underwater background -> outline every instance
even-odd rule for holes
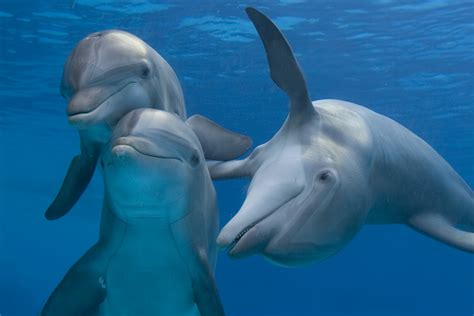
[[[1,0],[0,9],[0,316],[37,315],[48,296],[69,268],[97,239],[102,200],[102,180],[98,171],[84,195],[68,215],[56,221],[46,221],[44,212],[56,194],[71,159],[79,148],[77,130],[68,125],[65,113],[66,102],[58,93],[64,61],[77,42],[91,32],[113,28],[132,32],[154,47],[175,70],[183,87],[188,115],[200,113],[230,129],[252,136],[255,145],[264,143],[278,130],[287,114],[287,98],[270,79],[263,47],[244,11],[247,5],[255,6],[272,18],[289,39],[305,74],[312,99],[337,98],[358,103],[398,121],[431,144],[473,188],[474,178],[474,2],[449,0],[419,1],[374,0],[362,1],[316,1],[306,0],[254,1],[180,1],[164,2],[140,0],[126,1],[101,0],[51,1]],[[225,310],[231,316],[316,315],[423,315],[470,316],[474,314],[474,256],[434,241],[404,226],[365,226],[350,244],[334,257],[320,263],[292,269],[273,266],[261,257],[232,260],[222,251],[219,257],[216,276]],[[245,196],[248,180],[216,181],[222,226],[238,210]]]

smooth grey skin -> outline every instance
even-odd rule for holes
[[[108,30],[90,34],[79,42],[66,61],[61,84],[61,93],[68,102],[67,113],[69,122],[79,129],[81,154],[73,158],[59,192],[45,214],[48,219],[57,219],[66,214],[76,203],[91,180],[102,145],[108,141],[113,127],[125,114],[136,108],[156,108],[175,113],[185,120],[186,112],[181,87],[175,73],[168,63],[152,48],[136,36],[126,32],[117,30]]]
[[[170,66],[152,49],[137,37],[125,32],[113,30],[92,34],[78,44],[66,63],[63,79],[62,92],[70,101],[68,110],[78,112],[75,107],[93,108],[89,104],[96,104],[95,110],[88,113],[74,115],[70,120],[77,126],[81,139],[81,155],[76,156],[72,161],[59,194],[46,213],[47,219],[57,219],[66,214],[75,204],[87,186],[94,172],[99,155],[110,138],[111,133],[119,118],[137,107],[142,108],[153,107],[175,113],[181,119],[186,119],[184,103],[179,82]],[[69,310],[67,315],[77,315],[90,314],[90,308],[97,305],[93,298],[98,299],[103,295],[101,288],[96,286],[96,282],[77,282],[84,279],[97,280],[103,275],[109,258],[116,246],[114,241],[107,237],[113,234],[118,234],[125,229],[124,223],[111,213],[106,199],[102,211],[100,240],[71,268],[55,291],[47,301],[42,315],[63,315],[61,311],[66,302],[75,302],[73,309]],[[200,115],[194,115],[185,121],[201,142],[205,157],[209,159],[226,160],[238,157],[251,147],[251,138],[228,130]],[[149,60],[156,60],[147,78],[137,78],[140,63],[149,64]],[[100,95],[102,90],[111,92],[115,87],[118,91],[107,99]],[[146,101],[148,92],[153,96],[158,91],[159,98]],[[144,52],[155,58],[143,59]],[[83,278],[94,274],[96,278]],[[128,88],[119,90],[124,84]],[[101,63],[109,66],[98,67]]]
[[[93,175],[102,146],[108,141],[113,128],[120,118],[132,110],[139,108],[155,108],[177,114],[181,119],[186,120],[186,112],[182,90],[176,74],[167,62],[152,48],[136,36],[126,32],[117,30],[110,30],[91,34],[79,42],[70,55],[65,65],[61,86],[61,93],[68,101],[67,113],[69,122],[78,128],[81,144],[81,154],[73,158],[58,194],[46,212],[46,218],[52,220],[60,218],[70,211],[87,187]],[[234,133],[199,115],[188,118],[188,125],[194,130],[201,141],[207,159],[227,160],[234,159],[243,154],[251,145],[251,141],[248,137]]]
[[[273,81],[290,97],[289,115],[281,128],[271,140],[256,148],[245,160],[216,163],[210,169],[213,178],[252,177],[246,200],[238,212],[221,231],[218,237],[218,245],[229,248],[230,256],[239,257],[259,253],[275,263],[288,266],[308,263],[322,260],[336,253],[353,238],[363,224],[405,224],[428,236],[464,251],[474,253],[474,200],[473,191],[443,158],[423,140],[396,122],[359,105],[339,100],[322,100],[311,102],[303,75],[287,41],[281,32],[265,15],[250,7],[247,11],[264,44]]]
[[[104,213],[122,224],[113,226],[102,226],[99,240],[69,271],[65,278],[52,294],[41,315],[92,315],[109,316],[134,315],[219,316],[224,314],[214,279],[214,270],[217,252],[215,240],[218,229],[218,216],[215,192],[199,140],[190,127],[174,114],[154,109],[137,109],[122,118],[116,127],[109,143],[105,146],[100,159],[105,188]]]

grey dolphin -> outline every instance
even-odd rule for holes
[[[67,99],[71,98],[69,109],[71,113],[80,112],[72,109],[79,105],[92,110],[81,114],[72,114],[70,121],[77,126],[81,137],[81,154],[73,159],[58,195],[46,213],[47,219],[55,219],[61,217],[71,209],[87,186],[94,172],[99,154],[109,139],[117,120],[126,113],[136,108],[151,107],[163,109],[175,114],[182,120],[186,118],[184,105],[180,84],[170,66],[152,49],[138,38],[126,32],[111,30],[92,34],[78,44],[66,64],[63,77],[62,92]],[[119,233],[126,228],[124,223],[111,213],[105,199],[100,224],[100,240],[69,270],[55,291],[61,295],[51,295],[44,308],[43,315],[63,315],[55,308],[63,306],[65,302],[77,302],[76,308],[69,311],[69,315],[80,315],[96,304],[95,299],[100,299],[103,292],[95,283],[77,282],[83,280],[95,280],[104,274],[109,257],[116,247],[115,240],[107,237]],[[186,120],[186,125],[192,129],[200,141],[206,159],[226,160],[238,157],[251,146],[251,139],[228,130],[200,115],[195,115]],[[148,50],[156,59],[155,69],[147,75],[149,79],[137,79],[137,71],[132,71],[143,59],[143,52]],[[130,94],[121,95],[123,88],[108,98],[99,97],[101,101],[95,102],[93,97],[88,97],[88,91],[94,91],[98,97],[102,88],[110,92],[115,87],[119,87],[133,81],[127,88]],[[154,95],[153,91],[158,90],[160,98],[148,103],[145,89],[139,85],[143,85]],[[114,60],[121,64],[130,61],[130,67],[115,66],[110,64]],[[101,72],[101,61],[111,69],[106,72]],[[101,80],[93,80],[95,74]],[[82,94],[85,100],[79,103]],[[91,80],[93,84],[87,84],[87,80]],[[89,302],[89,306],[80,302]],[[153,81],[149,86],[147,80]],[[143,91],[143,97],[138,96]],[[92,70],[97,68],[96,73]],[[94,103],[94,107],[89,106]]]
[[[109,143],[105,146],[100,158],[105,188],[104,213],[116,218],[121,224],[114,227],[102,227],[99,242],[72,267],[61,284],[54,290],[41,315],[174,315],[219,316],[224,314],[214,279],[214,270],[216,259],[216,237],[218,229],[218,216],[215,192],[207,167],[199,139],[188,125],[171,113],[153,109],[138,109],[129,113],[121,119],[114,131]]]
[[[68,100],[67,113],[69,122],[79,129],[81,148],[81,154],[73,158],[59,192],[46,212],[46,217],[51,220],[61,217],[71,209],[80,197],[92,178],[100,151],[101,144],[107,142],[111,129],[124,114],[138,107],[148,107],[161,109],[176,113],[185,119],[186,115],[183,96],[179,82],[172,68],[158,53],[139,38],[129,33],[117,30],[109,30],[90,34],[79,42],[66,61],[61,84],[61,94]]]
[[[74,205],[85,190],[93,175],[102,145],[108,141],[112,129],[121,117],[135,108],[155,108],[177,114],[182,120],[186,119],[186,112],[182,90],[175,73],[168,63],[152,48],[136,36],[119,30],[109,30],[91,34],[79,42],[65,63],[61,86],[61,93],[68,101],[67,112],[69,122],[78,128],[81,146],[81,154],[73,158],[58,194],[46,212],[46,219],[56,219],[66,214]],[[212,149],[203,144],[206,153],[210,153],[210,158],[224,160],[236,158],[250,147],[250,139],[223,129],[214,123],[200,116],[190,118],[189,126],[197,129],[196,134],[205,141],[210,137],[219,138],[222,145]]]
[[[284,265],[296,265],[322,260],[334,254],[350,241],[364,224],[405,224],[430,237],[467,252],[474,252],[474,192],[443,158],[423,140],[396,122],[359,105],[339,100],[322,100],[311,102],[302,72],[284,35],[267,17],[255,9],[247,8],[247,13],[262,39],[267,56],[272,80],[288,95],[290,102],[289,115],[281,128],[271,140],[255,149],[247,159],[214,164],[210,170],[213,178],[252,177],[246,199],[237,214],[227,223],[218,236],[218,245],[229,248],[230,255],[238,257],[258,253],[276,263]]]

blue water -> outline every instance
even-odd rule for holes
[[[182,84],[189,114],[201,113],[229,128],[250,135],[256,145],[267,141],[281,125],[287,113],[287,98],[269,78],[263,47],[243,10],[248,1],[174,1],[167,4],[144,0],[122,1],[103,0],[49,1],[1,0],[0,8],[0,315],[5,316],[36,315],[47,297],[71,265],[96,241],[102,196],[102,182],[98,173],[76,207],[62,220],[47,222],[42,215],[58,189],[71,158],[79,150],[76,130],[67,124],[65,113],[66,103],[59,94],[59,84],[64,61],[75,44],[88,33],[99,30],[117,28],[134,33],[154,47],[174,68]],[[356,102],[397,120],[426,140],[461,174],[470,186],[474,186],[474,6],[472,1],[439,0],[429,1],[325,1],[282,0],[278,1],[255,1],[250,3],[266,12],[283,29],[294,49],[305,73],[312,99],[337,98]],[[469,316],[474,314],[474,256],[445,246],[401,225],[365,227],[343,251],[322,263],[291,269],[273,266],[260,257],[233,260],[220,253],[216,275],[225,308],[229,316],[318,315],[450,315]],[[247,180],[216,182],[223,224],[237,211],[245,196]]]

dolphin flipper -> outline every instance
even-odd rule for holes
[[[251,177],[252,173],[247,163],[249,159],[242,159],[244,160],[220,161],[212,161],[208,162],[208,168],[212,179],[216,180],[217,179],[226,179],[247,177]]]
[[[474,253],[474,233],[461,230],[457,228],[445,218],[442,215],[434,213],[422,213],[411,217],[408,221],[408,225],[420,232],[430,237],[454,247],[467,252]]]
[[[196,274],[193,280],[193,291],[199,311],[201,316],[224,316],[225,314],[218,292],[211,266],[207,255],[203,252],[199,252],[198,258],[200,265],[200,273]]]
[[[186,264],[192,280],[193,286],[193,292],[199,312],[201,316],[224,316],[225,314],[220,298],[213,273],[213,268],[209,260],[209,255],[207,251],[207,246],[210,238],[214,239],[216,236],[206,236],[204,233],[200,234],[195,227],[200,227],[201,231],[206,225],[202,213],[198,211],[191,211],[187,216],[171,224],[171,228],[178,251]]]
[[[216,123],[207,118],[200,115],[194,115],[187,120],[186,122],[191,128],[197,136],[200,142],[206,159],[213,160],[222,160],[224,161],[234,159],[241,155],[251,147],[252,143],[251,139],[247,136],[236,133],[226,129],[220,126]]]
[[[74,157],[71,162],[61,187],[56,197],[45,213],[45,217],[49,220],[54,220],[66,215],[79,199],[87,187],[94,173],[99,154],[98,151],[94,151],[90,154],[86,154],[82,153]]]
[[[294,113],[300,116],[311,114],[316,114],[316,111],[312,105],[307,89],[305,79],[291,48],[285,37],[275,24],[266,16],[254,8],[248,7],[246,13],[254,25],[263,43],[266,53],[270,70],[271,77],[277,86],[287,93],[290,98],[291,103],[290,108],[290,114]]]
[[[106,296],[105,273],[107,262],[106,258],[101,253],[103,252],[97,243],[82,256],[77,263],[72,266],[63,279],[48,299],[40,315],[43,316],[62,316],[66,315],[71,316],[88,316],[95,315],[99,306],[104,300]]]

